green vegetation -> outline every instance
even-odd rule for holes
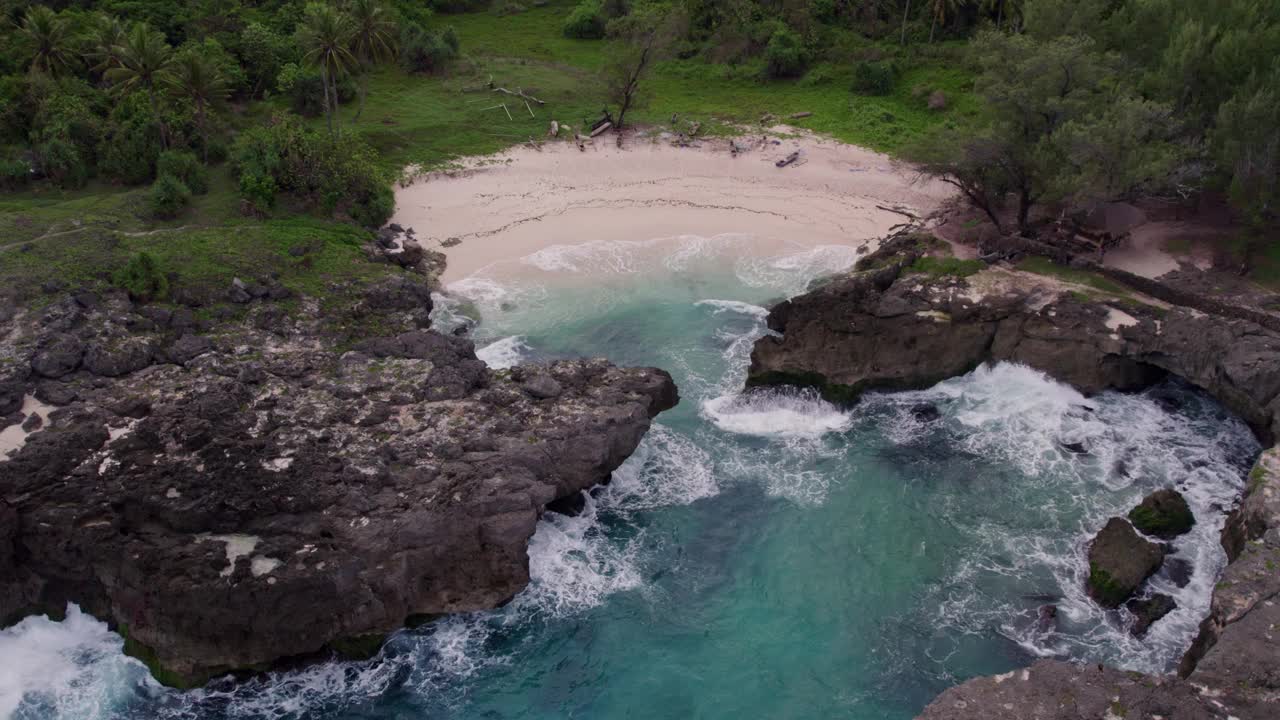
[[[1096,273],[1080,269],[1065,267],[1043,257],[1026,257],[1017,263],[1017,270],[1053,277],[1068,283],[1089,287],[1110,294],[1123,297],[1131,296],[1131,292],[1122,286]]]
[[[1172,537],[1189,531],[1195,522],[1192,512],[1184,505],[1178,508],[1153,508],[1140,505],[1132,509],[1127,516],[1137,529],[1146,534],[1161,537]]]
[[[1119,586],[1107,571],[1098,567],[1094,563],[1090,563],[1090,573],[1087,581],[1091,594],[1100,604],[1110,607],[1117,607],[1127,599],[1130,593]]]
[[[981,260],[963,260],[952,256],[938,257],[925,255],[919,258],[907,269],[911,272],[922,273],[935,278],[946,276],[961,277],[967,277],[981,271],[987,266]]]
[[[112,283],[128,292],[131,298],[144,302],[163,298],[168,291],[168,281],[151,256],[145,252],[141,252],[136,255],[120,270],[113,275]]]

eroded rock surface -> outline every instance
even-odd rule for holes
[[[526,545],[545,506],[603,481],[634,450],[655,415],[678,401],[670,376],[657,369],[620,369],[602,360],[576,360],[494,373],[476,358],[471,341],[429,331],[430,291],[408,274],[350,292],[349,301],[324,308],[306,297],[293,313],[255,292],[216,322],[194,320],[189,310],[135,307],[124,294],[106,293],[90,308],[69,298],[13,319],[3,344],[5,397],[39,396],[60,406],[0,466],[0,617],[10,621],[32,612],[60,610],[69,600],[114,623],[165,682],[190,683],[229,669],[261,667],[280,658],[311,654],[352,638],[382,635],[402,626],[409,617],[494,608],[521,590],[530,580]]]

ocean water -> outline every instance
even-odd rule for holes
[[[1137,395],[1104,394],[1090,399],[1025,367],[999,364],[918,392],[870,396],[853,409],[841,409],[799,390],[740,393],[752,343],[765,333],[765,307],[854,262],[850,247],[767,248],[727,235],[552,248],[456,282],[437,304],[436,321],[444,328],[472,322],[480,356],[493,367],[586,354],[669,369],[681,388],[681,406],[660,416],[634,456],[590,496],[582,515],[546,515],[529,547],[533,583],[504,609],[446,619],[393,637],[378,657],[366,662],[333,662],[184,693],[162,688],[121,651],[122,639],[73,607],[62,623],[34,617],[0,633],[0,718],[345,719],[506,718],[912,718],[937,692],[974,675],[1003,672],[1048,655],[1159,673],[1171,670],[1204,616],[1215,577],[1225,562],[1216,535],[1258,447],[1245,426],[1201,394],[1171,383]],[[1124,611],[1104,613],[1083,596],[1084,550],[1091,533],[1155,488],[1180,488],[1201,522],[1175,544],[1176,559],[1190,563],[1189,579],[1162,573],[1152,583],[1180,605],[1141,641],[1126,634]],[[941,419],[922,424],[910,410],[924,401],[939,407]],[[1056,628],[1037,624],[1039,607],[1058,606]],[[1084,456],[1062,448],[1077,441],[1089,448]]]

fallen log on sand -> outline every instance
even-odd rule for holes
[[[791,119],[801,119],[811,117],[814,113],[807,111],[794,113],[788,117]]]
[[[591,132],[590,137],[594,138],[610,129],[613,125],[612,123],[606,121],[595,128]]]
[[[775,165],[779,168],[785,167],[796,162],[800,156],[800,151],[794,151],[783,159],[776,162]]]

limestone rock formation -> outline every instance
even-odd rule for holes
[[[1128,518],[1138,530],[1147,535],[1167,540],[1173,539],[1191,530],[1195,522],[1194,516],[1188,504],[1181,494],[1172,489],[1162,489],[1149,494],[1142,502],[1128,513]]]
[[[368,643],[402,626],[408,618],[493,608],[519,592],[530,580],[526,545],[545,506],[603,481],[636,448],[654,415],[678,402],[672,379],[659,369],[620,369],[602,360],[573,360],[494,373],[476,358],[471,341],[430,331],[428,287],[406,274],[330,297],[324,313],[310,297],[292,314],[264,295],[233,307],[226,321],[197,321],[185,310],[136,307],[123,293],[106,293],[93,308],[65,299],[11,319],[0,354],[6,358],[5,395],[34,396],[54,405],[46,423],[0,464],[0,619],[10,621],[33,612],[59,612],[69,601],[114,624],[163,682],[187,685],[227,670],[263,667],[278,659]],[[26,413],[13,413],[3,423],[24,422]]]
[[[1158,570],[1164,556],[1164,550],[1160,546],[1141,537],[1129,522],[1121,518],[1112,517],[1095,537],[1088,550],[1089,574],[1087,582],[1090,596],[1101,605],[1108,607],[1117,607],[1125,602],[1145,580]]]

